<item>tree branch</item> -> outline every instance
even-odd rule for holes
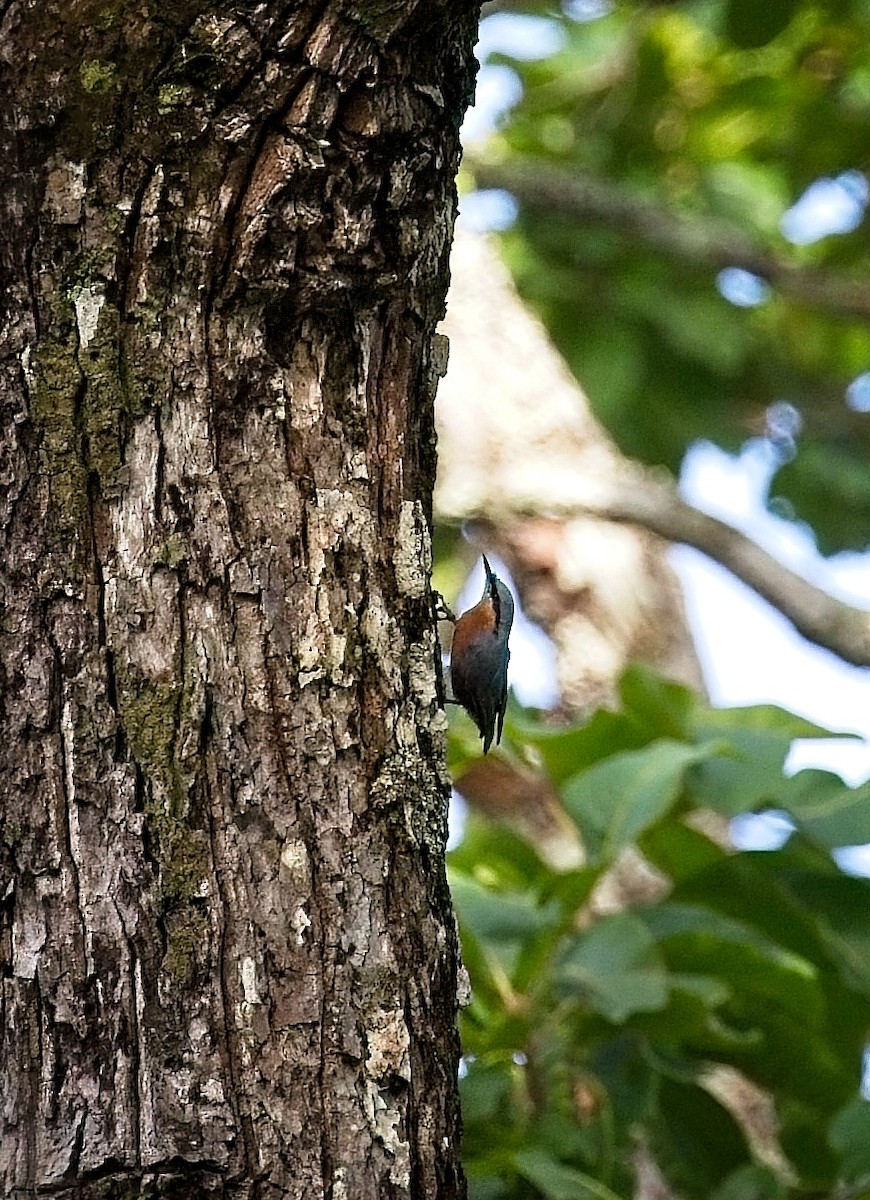
[[[687,219],[593,176],[559,170],[537,161],[488,162],[466,151],[466,159],[480,188],[502,188],[511,192],[521,203],[585,221],[594,221],[616,229],[666,255],[692,265],[704,265],[715,271],[728,267],[740,267],[766,280],[770,285],[797,300],[833,313],[865,319],[870,315],[870,290],[863,283],[853,282],[830,273],[796,266],[783,260],[733,226],[717,220],[701,221]]]
[[[636,524],[672,542],[693,546],[723,566],[779,611],[803,637],[856,666],[870,666],[870,611],[859,609],[835,598],[789,569],[742,532],[682,501],[674,485],[649,471],[633,468],[611,479],[580,482],[575,480],[564,502],[549,500],[548,511],[560,517],[591,515],[616,522]],[[533,515],[542,515],[539,503]]]

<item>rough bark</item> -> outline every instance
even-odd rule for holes
[[[7,1196],[461,1197],[457,1150],[456,942],[443,870],[447,786],[428,569],[437,361],[431,337],[444,306],[461,114],[470,94],[476,5],[470,0],[218,4],[186,0],[156,9],[132,2],[8,0],[0,6],[2,129],[0,392],[0,694],[0,1194]]]

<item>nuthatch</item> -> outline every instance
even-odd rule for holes
[[[487,559],[483,556],[486,578],[484,593],[478,604],[456,619],[452,644],[450,669],[452,686],[455,698],[467,711],[477,725],[484,743],[483,752],[487,753],[493,740],[500,741],[507,702],[507,670],[509,658],[508,640],[514,615],[514,601],[507,587],[493,572]]]

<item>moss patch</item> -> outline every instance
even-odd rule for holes
[[[80,257],[65,279],[65,297],[54,306],[52,333],[37,345],[30,364],[33,382],[29,416],[41,434],[41,468],[50,481],[52,504],[63,537],[73,539],[82,529],[87,510],[87,483],[90,472],[96,472],[104,489],[115,485],[123,458],[123,436],[129,409],[120,366],[119,322],[117,309],[105,301],[101,275],[106,263],[105,255]],[[88,330],[87,345],[81,345],[78,324],[83,297],[92,303],[93,327]]]
[[[94,59],[90,59],[82,62],[79,69],[79,77],[83,88],[86,92],[99,94],[107,92],[113,86],[117,69],[115,64]]]
[[[203,961],[205,949],[208,945],[209,926],[206,914],[200,909],[189,907],[182,913],[173,914],[167,925],[167,947],[163,965],[170,978],[181,987],[189,986],[195,981],[199,964]]]
[[[151,779],[159,781],[171,791],[173,756],[172,752],[176,734],[177,716],[181,687],[175,682],[159,683],[130,670],[118,670],[118,698],[125,734],[136,760]]]
[[[35,384],[30,407],[31,418],[41,433],[41,470],[50,480],[51,498],[62,537],[70,538],[75,543],[87,506],[87,471],[83,460],[81,432],[79,425],[79,403],[83,388],[83,378],[75,356],[76,343],[74,329],[67,322],[56,327],[56,335],[39,343],[31,363]]]
[[[167,925],[166,970],[180,986],[192,981],[209,930],[200,906],[211,860],[207,832],[192,823],[190,798],[196,777],[196,764],[180,757],[180,730],[194,718],[192,692],[174,681],[157,682],[130,668],[117,670],[118,701],[121,719],[129,746],[149,783],[145,812],[159,870],[162,903]]]

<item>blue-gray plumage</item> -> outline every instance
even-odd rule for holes
[[[451,679],[454,695],[476,723],[484,743],[483,750],[487,753],[493,740],[500,741],[507,702],[507,670],[509,658],[508,641],[514,613],[514,600],[508,588],[493,572],[487,559],[483,556],[486,580],[483,596],[478,604],[460,616],[455,625],[451,653]]]

